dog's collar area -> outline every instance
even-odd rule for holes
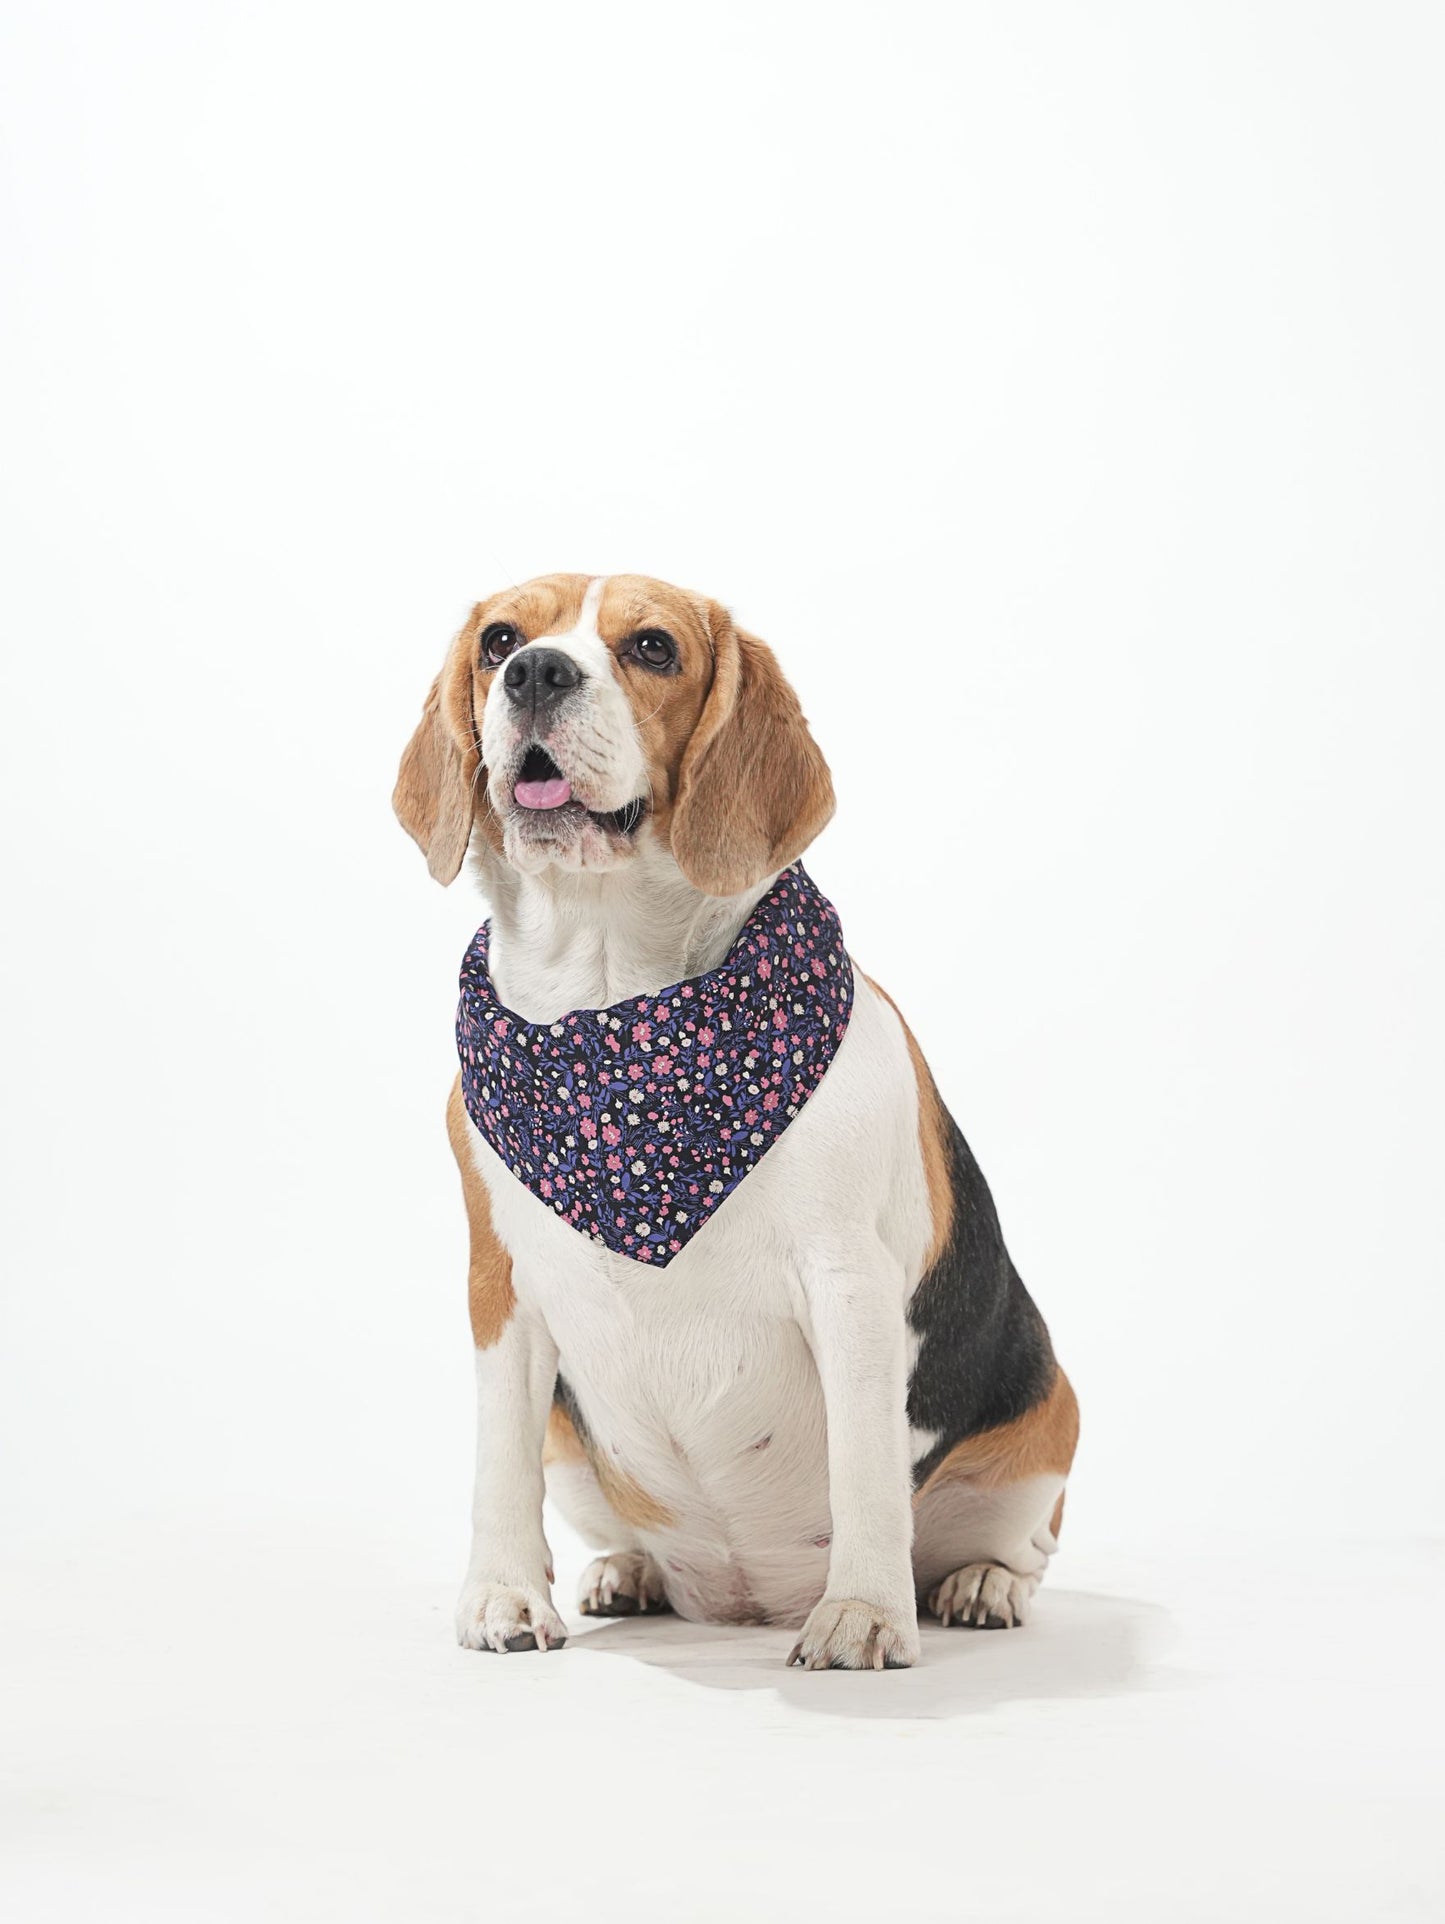
[[[464,1102],[472,1121],[513,1175],[569,1225],[618,1254],[661,1268],[685,1247],[781,1135],[819,1086],[847,1028],[854,992],[853,973],[836,912],[797,864],[782,873],[752,912],[724,961],[713,971],[606,1008],[575,1010],[550,1023],[529,1023],[498,1001],[488,967],[489,924],[480,928],[463,961],[457,1032]]]

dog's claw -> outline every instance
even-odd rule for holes
[[[815,1607],[787,1660],[788,1666],[796,1665],[810,1671],[826,1669],[882,1671],[887,1668],[906,1668],[917,1660],[919,1645],[916,1611],[910,1598],[908,1609],[888,1610],[861,1600],[825,1598]]]
[[[539,1591],[483,1581],[468,1584],[458,1604],[456,1624],[458,1641],[466,1648],[503,1654],[534,1649],[544,1652],[561,1648],[566,1640],[566,1628],[551,1606],[548,1598]]]
[[[579,1610],[587,1616],[628,1616],[660,1613],[669,1609],[660,1573],[647,1553],[642,1551],[619,1551],[595,1560],[583,1575],[579,1593]]]
[[[979,1563],[963,1567],[945,1578],[928,1597],[927,1606],[944,1628],[954,1624],[967,1628],[1007,1629],[1027,1622],[1029,1604],[1038,1580],[1035,1576],[1022,1576],[1001,1565]]]

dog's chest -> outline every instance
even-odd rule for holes
[[[866,988],[832,1067],[812,1101],[705,1227],[664,1269],[609,1252],[569,1226],[512,1176],[474,1130],[474,1152],[489,1193],[494,1229],[510,1255],[519,1308],[537,1314],[557,1346],[559,1373],[572,1392],[592,1446],[633,1506],[633,1532],[664,1566],[672,1602],[686,1614],[713,1618],[793,1620],[822,1591],[831,1528],[824,1401],[808,1337],[803,1278],[872,1250],[876,1287],[892,1288],[886,1260],[911,1284],[918,1275],[929,1222],[911,1070],[898,1026]]]
[[[830,1528],[823,1401],[815,1364],[796,1314],[799,1252],[759,1170],[697,1239],[661,1272],[598,1249],[574,1231],[528,1212],[526,1254],[514,1263],[518,1293],[537,1305],[559,1349],[559,1369],[596,1450],[644,1518],[636,1532],[664,1565],[670,1593],[684,1612],[718,1618],[789,1618],[803,1604],[824,1571]],[[504,1191],[493,1199],[503,1224],[518,1200]]]

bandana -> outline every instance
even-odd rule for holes
[[[603,1009],[574,1011],[551,1023],[528,1023],[498,1002],[488,969],[489,923],[478,931],[462,961],[457,1031],[464,1103],[472,1121],[512,1174],[570,1225],[617,1253],[663,1267],[686,1246],[779,1138],[820,1084],[846,1029],[853,1000],[853,974],[837,913],[796,863],[756,905],[721,966],[705,974]]]

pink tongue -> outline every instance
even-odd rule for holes
[[[520,781],[516,783],[514,791],[516,802],[525,808],[543,810],[558,808],[567,803],[571,796],[571,784],[566,778],[559,777],[540,781]]]

